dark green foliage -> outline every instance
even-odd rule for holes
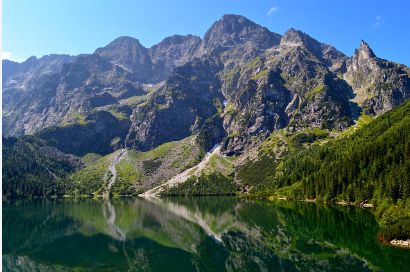
[[[254,193],[260,194],[272,194],[274,189],[299,182],[302,186],[298,186],[298,197],[303,198],[343,199],[350,201],[358,201],[374,199],[390,199],[394,201],[405,199],[410,196],[410,101],[378,118],[349,137],[336,140],[324,145],[309,148],[290,153],[283,159],[280,171],[276,168],[271,167],[270,172],[271,179],[263,181]]]
[[[270,156],[264,154],[256,161],[246,163],[243,167],[239,168],[238,175],[244,185],[256,185],[264,181],[272,179],[276,165],[274,158]]]
[[[410,238],[410,197],[406,201],[400,200],[393,205],[387,201],[385,201],[377,208],[376,215],[380,220],[380,237],[384,240],[388,241],[394,239],[406,239]]]
[[[144,160],[143,163],[143,167],[144,171],[146,174],[150,174],[154,172],[161,166],[162,162],[159,160]]]
[[[296,148],[302,148],[304,143],[312,143],[318,140],[325,138],[329,135],[329,132],[325,130],[315,129],[311,130],[309,130],[304,132],[295,134],[295,135],[290,138],[290,143],[291,147]]]
[[[55,149],[45,145],[44,141],[32,136],[26,136],[21,138],[3,138],[3,151],[2,155],[3,163],[3,172],[2,176],[3,196],[10,198],[18,197],[37,196],[57,196],[63,194],[69,185],[61,180],[70,173],[73,172],[80,166],[79,160],[73,156],[69,156]]]
[[[262,156],[259,161],[244,167],[238,172],[244,177],[251,181],[259,182],[251,192],[254,196],[285,195],[290,198],[307,199],[315,199],[327,201],[344,200],[350,202],[358,202],[370,200],[378,206],[387,201],[384,207],[378,209],[377,214],[381,221],[381,236],[387,240],[394,238],[410,238],[410,205],[396,205],[410,199],[410,100],[397,108],[377,118],[369,124],[364,126],[350,136],[338,139],[323,145],[312,145],[308,148],[299,148],[289,152],[282,160],[280,164],[275,164],[271,158]],[[301,137],[293,137],[290,142],[297,146]]]
[[[194,176],[190,177],[187,181],[178,186],[173,187],[168,189],[163,195],[189,195],[193,196],[198,195],[231,195],[235,193],[238,189],[236,185],[232,181],[232,177],[227,177],[219,173],[210,173],[212,174],[202,175],[199,177]]]

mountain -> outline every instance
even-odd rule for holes
[[[410,70],[407,66],[379,58],[364,40],[351,57],[301,31],[292,28],[280,36],[240,15],[225,15],[208,29],[203,38],[191,35],[174,35],[149,48],[144,47],[136,38],[120,37],[93,53],[75,56],[51,55],[38,58],[32,57],[22,63],[3,61],[3,131],[7,137],[3,159],[3,182],[6,196],[98,195],[177,195],[242,194],[246,196],[312,198],[328,201],[371,201],[385,207],[399,206],[408,199],[408,109],[410,93]],[[379,213],[386,214],[397,212],[389,209]]]

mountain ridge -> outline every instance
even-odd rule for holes
[[[329,135],[333,138],[355,127],[364,117],[371,118],[381,115],[401,104],[410,97],[410,70],[407,66],[378,58],[366,42],[362,41],[353,56],[349,57],[330,45],[322,43],[302,31],[291,28],[283,35],[274,33],[242,16],[229,14],[212,24],[203,37],[191,35],[173,35],[147,49],[134,37],[122,36],[88,54],[75,56],[53,55],[38,58],[32,57],[20,65],[7,61],[2,62],[6,66],[3,95],[4,109],[3,130],[6,136],[22,136],[33,135],[46,145],[77,157],[100,156],[108,158],[123,147],[141,154],[159,153],[164,156],[128,158],[134,163],[118,164],[133,173],[123,179],[131,192],[151,189],[153,185],[157,186],[201,160],[216,145],[220,145],[220,154],[209,162],[205,179],[211,181],[209,173],[215,170],[224,180],[232,181],[231,158],[259,158],[255,150],[263,147],[268,139],[282,131],[291,138],[309,131],[319,132],[310,137]],[[188,163],[167,172],[173,158],[187,158],[187,153],[162,149],[171,143],[193,150]]]

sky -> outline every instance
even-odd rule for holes
[[[144,46],[149,47],[174,34],[194,34],[202,37],[208,28],[224,14],[237,14],[242,15],[276,33],[283,34],[291,27],[304,31],[317,40],[330,44],[350,56],[359,45],[361,39],[367,41],[377,56],[410,66],[410,16],[410,0],[313,0],[309,1],[299,0],[161,0],[142,1],[138,0],[3,0],[2,19],[3,32],[2,57],[20,62],[34,55],[38,57],[53,53],[61,53],[75,55],[82,53],[91,53],[120,36],[131,36],[137,38]]]

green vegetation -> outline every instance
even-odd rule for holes
[[[47,146],[44,141],[33,136],[27,136],[20,138],[3,138],[2,169],[2,189],[3,197],[9,198],[39,196],[41,197],[52,196],[62,196],[67,188],[71,185],[63,182],[63,178],[76,170],[79,165],[79,160]]]
[[[128,160],[124,159],[116,165],[116,169],[118,174],[117,178],[111,189],[112,194],[117,195],[134,195],[138,193],[135,189],[135,185],[145,177],[142,174],[136,170],[135,166],[131,164]]]
[[[218,115],[222,114],[223,110],[223,106],[221,101],[219,100],[221,99],[215,98],[213,100],[213,104],[216,109],[217,109],[217,113]]]
[[[98,154],[94,153],[88,153],[82,157],[81,160],[86,166],[90,165],[98,161],[102,156]]]
[[[225,111],[224,109],[225,114],[231,115],[235,115],[236,114],[236,110],[233,104],[228,104],[225,109]]]
[[[263,69],[265,70],[262,70],[255,75],[251,77],[251,80],[257,81],[258,80],[269,73],[269,70],[267,69]]]
[[[271,134],[258,148],[258,160],[247,161],[237,170],[237,177],[241,180],[242,184],[249,186],[253,186],[266,183],[271,184],[278,177],[275,177],[275,173],[280,171],[283,166],[282,160],[282,155],[297,151],[303,148],[305,148],[322,140],[327,138],[329,134],[328,131],[316,128],[308,130],[308,129],[289,136],[284,130],[280,130]]]
[[[79,112],[77,111],[73,111],[67,116],[66,120],[68,120],[63,124],[68,125],[74,123],[82,125],[85,125],[87,123],[86,118],[87,117],[83,115]]]
[[[404,236],[409,237],[404,226],[410,216],[409,211],[409,205],[397,205],[406,202],[410,195],[410,100],[397,108],[379,117],[347,137],[338,138],[323,145],[311,145],[307,147],[293,150],[289,149],[279,164],[270,156],[261,156],[260,160],[246,165],[238,172],[241,179],[256,185],[251,193],[255,196],[267,197],[271,195],[284,196],[290,198],[323,200],[328,202],[341,200],[352,202],[370,201],[380,207],[386,200],[389,208],[379,211],[385,237],[397,236],[397,232],[404,231]],[[317,138],[293,136],[290,141],[297,145],[307,140],[311,142]],[[398,222],[388,219],[389,215],[399,213],[404,214],[404,218],[396,218]]]
[[[235,194],[238,190],[238,186],[233,182],[234,172],[234,165],[232,161],[236,158],[222,156],[215,154],[210,157],[208,162],[198,175],[193,174],[183,183],[173,187],[167,188],[164,195],[226,195]]]
[[[161,166],[162,162],[159,160],[144,160],[143,162],[143,166],[144,172],[148,174],[152,174],[154,172]]]
[[[128,132],[129,126],[129,119],[119,120],[108,111],[97,111],[87,116],[87,124],[72,124],[65,126],[54,126],[48,127],[38,132],[36,136],[46,141],[47,145],[52,146],[63,152],[80,156],[84,156],[88,153],[96,153],[102,155],[106,155],[113,152],[116,149],[110,144],[114,141],[119,140],[124,140]]]
[[[380,234],[381,238],[388,241],[394,239],[408,239],[410,236],[410,198],[407,198],[405,201],[400,199],[395,203],[390,200],[385,201],[380,204],[376,211],[376,215],[380,220],[380,228],[381,226]]]
[[[107,111],[110,113],[119,120],[124,120],[128,119],[127,115],[125,113],[117,111],[115,108],[111,108]]]
[[[111,162],[111,155],[113,154],[102,157],[94,163],[87,166],[71,175],[67,178],[67,182],[73,184],[73,188],[66,193],[72,195],[81,196],[85,195],[90,196],[101,193],[104,186],[104,177]]]
[[[154,159],[160,158],[166,156],[169,152],[176,144],[177,142],[173,141],[175,142],[168,142],[161,145],[156,148],[149,151],[140,153],[141,158],[145,158],[153,160]]]
[[[258,68],[262,66],[263,64],[263,63],[260,57],[259,56],[255,58],[251,61],[245,65],[246,69],[250,69],[253,70]]]
[[[369,116],[362,112],[362,113],[358,120],[356,124],[343,131],[343,132],[338,135],[339,138],[345,137],[350,135],[356,131],[358,129],[359,129],[368,124],[373,120],[373,117]]]
[[[308,144],[314,143],[317,141],[325,139],[329,136],[329,131],[320,129],[318,128],[315,128],[311,129],[307,129],[299,133],[290,136],[288,143],[289,145],[289,150],[294,151],[300,150],[300,149]]]
[[[240,71],[239,67],[235,66],[235,67],[223,73],[222,77],[227,84],[232,84],[235,77],[239,76]]]
[[[307,98],[305,99],[311,100],[317,95],[326,92],[327,88],[327,86],[325,85],[321,85],[319,86],[318,86],[311,90],[307,92],[305,96]]]
[[[199,177],[193,176],[179,186],[168,188],[164,195],[188,195],[193,196],[198,195],[230,195],[235,193],[238,189],[236,185],[232,182],[234,178],[230,177],[227,177],[220,173],[212,173],[210,174],[201,174]]]
[[[121,100],[121,103],[134,107],[139,105],[147,101],[147,96],[134,96]],[[153,89],[152,87],[151,89]]]

